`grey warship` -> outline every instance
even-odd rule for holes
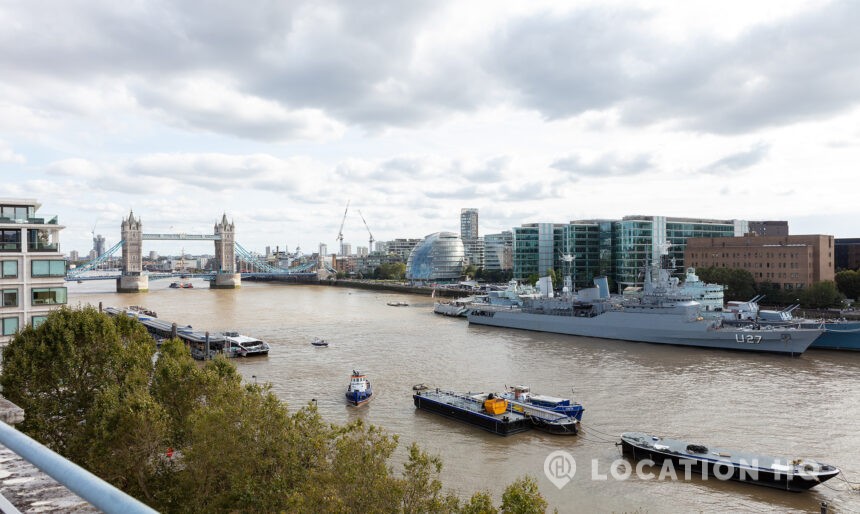
[[[595,288],[580,291],[580,295],[526,300],[520,308],[477,307],[470,310],[467,317],[470,324],[493,326],[626,341],[784,354],[799,356],[824,332],[823,328],[802,328],[798,326],[770,327],[751,326],[737,327],[725,325],[718,319],[704,319],[700,302],[677,296],[672,289],[668,271],[657,267],[646,270],[643,297],[635,301],[610,298],[605,277],[595,279]]]

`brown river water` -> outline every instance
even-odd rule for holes
[[[543,495],[558,512],[630,512],[819,511],[820,502],[827,502],[831,512],[860,512],[860,494],[838,477],[805,493],[794,493],[752,485],[698,477],[661,480],[633,473],[629,479],[615,479],[609,469],[621,455],[616,443],[621,432],[640,431],[709,445],[778,456],[811,458],[840,467],[849,481],[860,482],[860,352],[809,351],[800,358],[625,342],[473,326],[463,320],[434,315],[431,298],[325,286],[246,283],[238,290],[210,290],[204,281],[194,280],[195,289],[168,289],[169,281],[153,281],[149,293],[117,295],[112,280],[70,284],[70,305],[147,306],[161,318],[213,332],[231,330],[264,339],[272,345],[269,357],[233,360],[246,380],[271,383],[276,394],[294,409],[315,398],[323,417],[339,424],[359,417],[400,437],[396,469],[412,441],[443,458],[442,480],[446,488],[466,497],[478,489],[489,490],[498,502],[505,486],[526,473],[536,478]],[[419,383],[460,391],[502,391],[505,385],[526,384],[539,394],[572,397],[584,405],[583,430],[577,437],[554,436],[534,431],[503,437],[413,407],[412,386]],[[374,385],[374,401],[360,408],[346,406],[344,394],[352,368],[366,372]],[[564,450],[575,458],[576,472],[560,489],[544,475],[544,460],[555,450]],[[309,345],[314,336],[330,341],[328,349]],[[388,300],[409,302],[407,307],[387,306]]]

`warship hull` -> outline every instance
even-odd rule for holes
[[[627,341],[746,351],[766,352],[799,356],[824,332],[820,329],[803,329],[799,328],[781,329],[720,326],[712,321],[697,319],[688,319],[673,313],[611,311],[592,316],[581,316],[534,313],[514,309],[502,310],[472,309],[467,317],[470,324],[508,328]]]

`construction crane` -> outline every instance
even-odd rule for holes
[[[342,223],[341,223],[337,239],[339,243],[340,251],[340,256],[344,256],[343,236],[342,232],[348,211],[350,200],[348,200],[343,217]]]
[[[369,228],[363,216],[363,215],[359,209],[359,214],[369,234],[369,242],[368,253],[371,253],[373,250],[373,245],[374,239],[372,233]]]

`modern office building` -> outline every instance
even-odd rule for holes
[[[513,277],[522,280],[532,275],[545,276],[549,270],[555,268],[556,254],[562,247],[561,242],[561,230],[564,225],[549,223],[532,223],[513,228],[513,243],[512,247],[513,263]]]
[[[743,237],[729,238],[692,238],[687,241],[686,250],[686,261],[692,267],[719,267],[748,270],[757,283],[767,282],[772,283],[781,289],[801,289],[821,281],[834,280],[835,247],[833,235],[757,236],[749,234]]]
[[[455,281],[461,277],[465,264],[465,252],[461,239],[457,234],[449,232],[439,232],[429,235],[420,243],[416,245],[408,257],[406,275],[408,279],[422,281]]]
[[[510,231],[504,231],[498,234],[488,234],[484,236],[484,262],[483,269],[493,271],[504,271],[511,270],[513,266],[512,247],[513,249],[513,233]]]
[[[407,239],[399,238],[385,243],[386,251],[389,254],[394,254],[400,257],[403,262],[406,262],[415,246],[425,240],[421,239]]]
[[[57,217],[36,213],[41,206],[35,199],[0,199],[0,345],[8,342],[14,334],[28,324],[36,326],[46,318],[50,310],[67,303],[67,290],[64,285],[66,262],[59,250],[59,233],[64,227],[59,225]]]
[[[562,226],[561,246],[556,264],[558,270],[562,275],[571,276],[575,288],[592,287],[594,278],[600,276],[607,276],[614,280],[613,271],[614,267],[613,256],[613,220],[578,220]]]
[[[620,288],[641,285],[643,279],[642,272],[646,264],[659,263],[664,254],[675,261],[676,271],[682,271],[687,265],[684,259],[686,243],[689,238],[699,238],[740,237],[749,232],[749,223],[744,220],[726,220],[634,215],[625,217],[620,221],[613,222],[614,279]]]
[[[840,238],[834,240],[835,250],[835,266],[837,271],[846,270],[856,270],[860,269],[860,238]]]
[[[550,268],[560,275],[571,275],[577,287],[590,287],[594,277],[604,275],[620,289],[629,286],[642,285],[642,271],[647,264],[660,262],[663,255],[675,261],[676,271],[681,272],[685,268],[684,250],[688,237],[738,237],[748,232],[748,222],[741,220],[721,220],[638,215],[625,217],[620,220],[576,220],[566,224],[538,223],[527,224],[513,229],[513,277],[522,280],[533,274],[544,276]]]

